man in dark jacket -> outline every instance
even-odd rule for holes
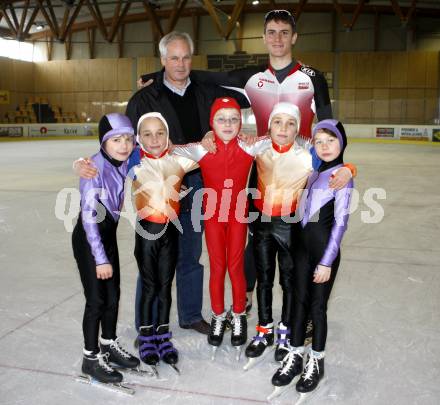
[[[129,101],[126,112],[135,128],[141,115],[153,111],[160,112],[165,118],[168,124],[171,141],[175,144],[182,144],[201,141],[202,137],[209,131],[209,120],[210,106],[217,97],[230,96],[236,98],[242,108],[246,108],[250,106],[246,98],[240,93],[214,85],[199,82],[191,75],[191,61],[193,50],[193,42],[187,33],[171,32],[162,38],[159,44],[159,48],[163,70],[154,74],[154,82],[150,86],[140,89]],[[203,319],[201,312],[203,295],[203,266],[199,263],[202,250],[202,230],[196,232],[192,226],[191,209],[195,192],[203,187],[200,171],[196,170],[185,176],[183,184],[192,191],[181,201],[181,212],[178,218],[184,231],[179,237],[179,248],[176,272],[177,304],[179,324],[182,328],[195,330],[201,333],[208,334],[210,325]],[[138,329],[139,323],[140,281],[139,277],[136,298],[136,326]],[[136,154],[131,159],[131,165],[136,164]]]

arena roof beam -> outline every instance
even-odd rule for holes
[[[24,7],[22,13],[20,23],[17,32],[17,39],[22,40],[23,40],[23,31],[27,14],[30,0],[25,0]]]
[[[119,58],[123,58],[124,48],[124,36],[125,26],[123,23],[118,30],[117,32],[118,50],[118,56]]]
[[[156,37],[159,38],[163,36],[164,34],[161,26],[160,21],[156,13],[151,6],[150,2],[144,0],[143,3],[145,9],[149,20],[151,21],[153,32],[157,34]]]
[[[6,9],[3,4],[1,7],[1,11],[9,28],[10,31],[14,37],[17,37],[17,31],[9,17],[7,13]]]
[[[51,0],[46,0],[49,11],[51,18],[53,24],[54,30],[57,34],[57,37],[59,37],[60,33],[60,31],[57,19],[52,5]]]
[[[77,17],[82,6],[84,2],[84,0],[79,0],[79,1],[73,13],[72,14],[68,23],[61,35],[60,40],[61,42],[65,41],[67,34],[71,32],[71,29],[75,20]]]
[[[192,24],[193,34],[192,36],[194,44],[194,54],[196,55],[198,54],[199,42],[199,21],[200,17],[198,15],[194,14],[192,16]]]
[[[40,6],[36,5],[26,26],[23,33],[23,38],[27,38],[29,34],[29,32],[32,26],[39,11],[39,7]]]
[[[69,32],[64,43],[65,47],[65,50],[66,60],[70,60],[71,59],[72,47],[72,32]]]
[[[412,0],[411,5],[408,9],[406,16],[403,12],[397,0],[390,0],[391,2],[392,7],[395,13],[400,19],[403,24],[407,24],[410,20],[416,8],[417,0]]]
[[[187,0],[175,0],[175,3],[173,9],[169,18],[169,22],[167,30],[167,33],[173,31],[181,14],[187,3]]]
[[[87,28],[87,35],[89,51],[89,59],[94,59],[95,57],[95,44],[96,30],[93,26],[92,28]]]
[[[9,2],[9,7],[12,18],[16,29],[18,32],[19,24],[15,10],[12,4],[12,3]]]
[[[52,35],[53,36],[59,38],[59,30],[57,31],[54,26],[52,21],[46,10],[42,0],[37,0],[39,9],[41,12],[47,24]]]
[[[53,44],[54,37],[53,36],[50,36],[46,37],[46,42],[47,56],[49,62],[52,58]]]
[[[122,22],[129,9],[131,5],[131,1],[127,2],[124,7],[121,14],[119,14],[121,2],[123,1],[119,0],[119,7],[116,7],[115,12],[113,19],[112,26],[108,39],[109,42],[113,42],[115,36],[122,24]]]
[[[361,12],[365,2],[365,0],[359,0],[351,20],[350,22],[344,15],[344,11],[341,4],[339,4],[338,0],[333,0],[333,3],[336,10],[345,28],[349,30],[352,30]]]
[[[220,36],[220,37],[224,37],[223,28],[222,30],[222,25],[218,16],[215,9],[210,0],[203,0],[203,2],[205,6],[205,8],[211,17],[218,32]]]
[[[226,39],[228,39],[234,29],[237,25],[237,24],[238,19],[242,16],[243,9],[246,3],[246,0],[237,0],[229,20],[227,28],[225,32],[224,37]]]
[[[299,19],[306,4],[308,0],[300,0],[300,1],[298,4],[294,13],[296,21],[297,23]]]
[[[106,39],[107,37],[107,32],[106,27],[103,21],[102,16],[99,10],[99,8],[96,4],[97,9],[93,8],[95,7],[90,2],[90,0],[86,0],[87,7],[89,8],[89,11],[92,16],[92,17],[100,31],[103,38]],[[87,27],[87,29],[88,29],[92,27]]]
[[[365,4],[361,13],[369,14],[394,15],[395,13],[390,4],[386,5],[375,5]],[[318,4],[312,3],[307,3],[304,7],[304,12],[308,12],[312,13],[319,12],[332,12],[335,6],[331,3],[322,3]],[[153,21],[150,13],[142,12],[144,13],[127,14],[123,20],[123,24],[146,21]],[[435,18],[440,18],[440,8],[417,8],[417,15]],[[209,14],[203,6],[198,8],[187,8],[182,11],[181,17],[188,17],[193,15],[204,16]],[[98,27],[96,20],[89,20],[75,23],[72,28],[73,32],[85,30],[91,27]],[[257,10],[254,6],[247,4],[244,8],[244,13],[262,13],[272,11],[268,3],[263,3]],[[33,41],[33,40],[44,39],[48,34],[48,30],[32,33],[27,39]],[[154,11],[158,22],[159,17],[165,19],[169,17],[170,11],[168,10]],[[219,5],[215,7],[228,15],[233,11],[233,5],[227,5],[223,6]],[[343,5],[344,12],[351,13],[355,12],[357,5],[352,3]],[[277,3],[277,7],[281,9],[287,9],[292,8],[292,4],[286,3]],[[112,22],[111,18],[104,19],[102,24],[110,26]],[[403,8],[404,11],[408,9]],[[143,3],[147,2],[144,0]]]

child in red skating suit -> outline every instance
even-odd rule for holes
[[[221,345],[226,324],[226,314],[224,302],[224,286],[226,271],[228,271],[232,287],[232,324],[231,345],[242,346],[247,341],[247,323],[245,310],[246,300],[246,282],[244,272],[244,249],[246,241],[247,223],[247,204],[246,185],[250,169],[255,155],[270,146],[270,138],[261,137],[254,145],[249,146],[237,138],[241,128],[241,112],[238,103],[232,98],[217,98],[211,107],[210,125],[214,133],[217,150],[215,154],[210,153],[199,143],[175,147],[173,153],[193,159],[198,163],[201,169],[205,190],[203,205],[205,212],[205,234],[210,264],[210,293],[212,312],[211,330],[207,342],[214,347]]]

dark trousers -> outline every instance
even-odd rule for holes
[[[326,283],[313,283],[313,274],[317,266],[325,251],[326,243],[325,232],[320,230],[320,225],[315,223],[310,223],[300,232],[301,238],[295,257],[294,298],[292,316],[292,329],[291,342],[293,346],[302,346],[304,342],[306,329],[307,318],[311,318],[313,325],[313,336],[312,349],[316,351],[321,351],[325,350],[327,334],[327,303],[338,271],[340,260],[340,254],[339,252],[331,267],[332,268],[330,278]]]
[[[101,334],[104,339],[116,339],[116,330],[120,292],[120,273],[118,249],[116,238],[116,233],[117,225],[109,213],[102,222],[98,224],[99,229],[106,254],[113,268],[113,275],[110,279],[104,280],[98,279],[96,273],[96,264],[81,221],[81,213],[72,235],[72,241],[74,256],[76,260],[78,267],[86,301],[83,320],[84,349],[95,352],[99,351],[98,341],[100,325],[101,327]]]
[[[254,232],[254,251],[257,276],[257,294],[259,323],[262,325],[273,322],[272,311],[273,288],[276,266],[276,260],[278,255],[278,260],[280,275],[279,280],[283,293],[283,300],[281,321],[286,325],[290,325],[291,317],[291,311],[293,303],[293,282],[294,264],[292,256],[293,233],[294,225],[286,222],[280,217],[270,217],[270,222],[265,222],[261,219],[265,218],[261,214],[259,218],[255,223]]]
[[[149,326],[156,322],[159,325],[168,324],[172,299],[171,294],[171,288],[175,273],[177,244],[177,231],[172,223],[164,224],[159,224],[143,220],[140,220],[138,225],[150,235],[162,235],[156,239],[146,237],[138,232],[136,233],[135,250],[135,255],[140,273],[142,290],[140,296],[140,326]]]

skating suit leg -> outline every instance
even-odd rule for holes
[[[151,235],[162,235],[158,238],[149,237],[138,232],[136,233],[135,250],[135,255],[142,280],[142,290],[140,302],[140,326],[148,326],[153,324],[153,320],[157,319],[157,325],[168,324],[171,305],[171,288],[175,272],[177,253],[177,231],[172,223],[160,224],[140,219],[139,224],[143,231],[147,232]],[[157,309],[158,313],[156,318],[153,313],[155,307],[154,302],[157,296],[158,302]]]
[[[84,229],[80,215],[72,236],[73,251],[78,267],[84,291],[86,302],[83,319],[83,329],[85,348],[87,350],[95,352],[99,351],[98,344],[99,328],[101,325],[103,339],[116,339],[116,329],[120,292],[120,274],[118,250],[116,235],[117,224],[113,219],[111,215],[107,212],[105,219],[98,224],[102,242],[104,246],[106,254],[113,268],[113,275],[110,279],[102,280],[97,278],[95,260],[92,254]]]

